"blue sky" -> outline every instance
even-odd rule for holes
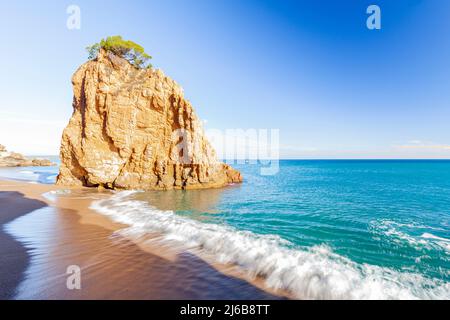
[[[74,1],[17,1],[0,3],[0,34],[3,42],[0,63],[1,73],[0,142],[13,150],[30,154],[57,154],[61,132],[71,115],[72,91],[70,80],[72,74],[87,58],[85,47],[106,36],[118,34],[142,44],[153,57],[153,64],[181,84],[200,117],[207,120],[206,128],[228,129],[233,128],[280,129],[281,156],[285,158],[450,158],[450,0],[342,1],[182,0],[138,1]],[[366,9],[371,3],[381,7],[381,30],[369,30],[366,26]],[[67,8],[72,3],[81,8],[81,30],[70,30],[66,28]]]

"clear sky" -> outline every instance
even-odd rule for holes
[[[285,158],[450,158],[450,0],[378,0],[304,1],[222,0],[74,1],[2,1],[0,5],[0,32],[2,43],[0,66],[0,142],[10,149],[28,154],[57,154],[62,130],[72,112],[72,98],[71,75],[87,58],[85,47],[109,35],[119,35],[143,45],[154,58],[152,63],[181,84],[200,117],[207,120],[206,128],[280,129],[281,156]],[[376,3],[381,9],[381,30],[369,30],[366,26],[366,7]],[[66,27],[67,7],[73,3],[81,8],[81,30],[70,30]]]

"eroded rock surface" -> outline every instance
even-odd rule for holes
[[[218,161],[214,150],[204,135],[201,122],[197,117],[190,103],[184,98],[182,88],[160,70],[146,69],[137,69],[125,60],[102,50],[97,59],[83,64],[75,73],[72,79],[74,94],[73,106],[75,111],[63,133],[60,153],[61,165],[56,184],[68,185],[101,186],[109,188],[128,189],[176,189],[221,187],[231,183],[242,182],[241,174],[229,166]]]

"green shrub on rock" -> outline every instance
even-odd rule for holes
[[[89,54],[89,59],[93,60],[96,58],[100,50],[101,49],[110,52],[127,60],[133,65],[138,68],[151,68],[149,61],[152,57],[146,53],[143,47],[134,42],[130,40],[125,40],[120,36],[111,36],[103,39],[98,43],[96,43],[86,48]]]

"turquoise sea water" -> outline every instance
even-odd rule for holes
[[[217,207],[221,214],[218,218],[235,227],[263,234],[275,234],[291,242],[293,246],[310,246],[325,244],[335,252],[356,262],[389,267],[399,271],[408,270],[450,282],[450,162],[446,161],[282,161],[280,174],[266,177],[259,176],[257,168],[250,169],[240,168],[245,173],[246,181],[243,186],[226,192]]]
[[[233,165],[242,172],[245,180],[243,184],[215,190],[172,191],[164,192],[117,192],[110,199],[98,201],[92,205],[95,210],[129,226],[122,234],[139,237],[147,233],[160,233],[162,241],[180,243],[218,261],[236,264],[251,276],[259,275],[265,278],[269,286],[286,290],[300,298],[361,298],[378,299],[395,298],[450,299],[450,161],[329,160],[315,161],[284,160],[280,162],[280,172],[272,176],[262,176],[258,165]]]

